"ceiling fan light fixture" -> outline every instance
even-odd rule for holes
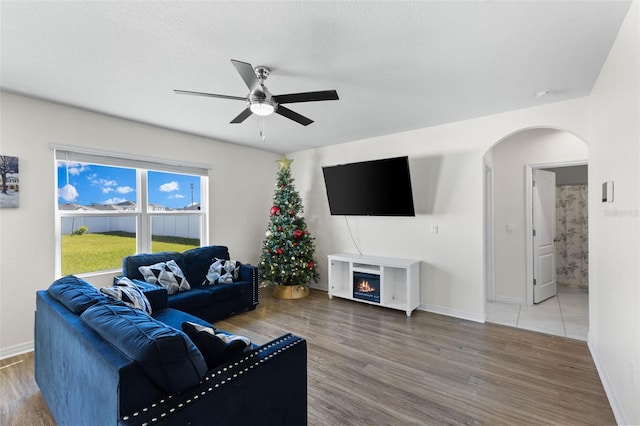
[[[266,99],[261,101],[251,101],[249,107],[250,111],[254,114],[261,116],[267,116],[275,112],[276,104],[272,101]]]

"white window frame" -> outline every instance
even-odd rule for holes
[[[50,145],[54,152],[54,160],[55,240],[56,244],[55,257],[55,278],[62,276],[62,219],[66,217],[134,217],[136,225],[136,253],[150,253],[152,244],[152,217],[157,216],[198,216],[200,220],[200,246],[208,245],[209,188],[208,183],[209,169],[208,165],[182,163],[143,157],[135,157],[130,155],[103,151],[85,149],[60,145]],[[57,169],[59,161],[66,161],[135,169],[136,173],[137,201],[135,211],[103,212],[89,212],[60,210],[57,196],[58,186],[58,174]],[[147,171],[152,171],[200,176],[200,210],[196,211],[183,210],[177,211],[149,211],[148,204]],[[109,270],[93,271],[76,274],[82,277],[92,276],[120,272],[119,268]]]

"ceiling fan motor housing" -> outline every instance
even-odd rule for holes
[[[262,92],[256,90],[248,95],[247,106],[254,114],[262,116],[270,115],[276,111],[278,106],[277,102],[273,100],[271,93],[268,90],[262,83],[263,79],[259,77],[262,87]]]
[[[278,104],[272,99],[272,95],[265,86],[264,82],[268,77],[270,73],[270,68],[263,66],[255,66],[254,70],[259,81],[262,91],[256,90],[249,94],[247,104],[248,108],[256,115],[264,116],[269,115],[276,111]]]
[[[270,70],[268,67],[262,66],[256,66],[254,69],[256,73],[257,78],[259,79],[261,83],[268,78],[269,74],[270,74]]]

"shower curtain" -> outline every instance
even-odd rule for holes
[[[587,184],[579,185],[564,185],[556,187],[556,236],[558,240],[556,244],[556,280],[558,284],[562,284],[581,287],[588,287],[588,229]]]

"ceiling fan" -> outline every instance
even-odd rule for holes
[[[251,115],[267,116],[275,112],[304,126],[311,124],[312,120],[283,106],[283,104],[334,100],[339,100],[336,90],[297,93],[281,95],[272,95],[264,84],[271,70],[264,66],[258,66],[254,68],[251,64],[231,59],[231,61],[251,92],[245,97],[241,97],[208,93],[182,90],[173,90],[177,94],[193,95],[246,101],[247,107],[230,122],[233,123],[241,123]]]

